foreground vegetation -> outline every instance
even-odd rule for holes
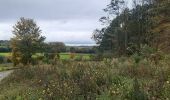
[[[102,100],[146,100],[169,100],[170,98],[170,56],[163,56],[162,60],[155,62],[150,59],[140,59],[140,56],[134,55],[128,58],[122,57],[118,59],[111,59],[113,60],[105,59],[100,62],[85,62],[79,61],[81,62],[65,61],[57,61],[57,65],[46,65],[44,64],[40,65],[23,67],[22,69],[16,70],[7,78],[3,80],[0,84],[0,99],[3,100],[90,100],[95,100],[93,99]]]
[[[13,67],[13,64],[9,63],[11,64],[0,64],[0,72],[10,70],[17,69],[17,67]]]

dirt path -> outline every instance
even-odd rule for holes
[[[8,71],[6,71],[0,72],[0,81],[6,77],[14,71],[12,70]]]

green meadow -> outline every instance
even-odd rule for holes
[[[90,58],[90,54],[82,54],[76,53],[72,55],[76,56],[74,58],[84,57],[82,58],[85,59],[89,60]],[[69,53],[60,53],[61,60],[62,59],[70,59],[70,56],[73,54]]]
[[[90,54],[84,54],[80,53],[82,54],[78,53],[74,53],[73,55],[75,59],[76,58],[82,57],[84,59],[89,60],[90,58]],[[65,60],[67,60],[71,58],[69,57],[73,54],[69,53],[60,53],[60,59]],[[7,57],[11,56],[11,53],[0,53],[0,56],[3,57]],[[39,56],[42,54],[38,53],[34,55],[34,57]]]
[[[11,53],[0,53],[0,56],[5,57],[11,56]]]

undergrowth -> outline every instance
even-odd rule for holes
[[[163,59],[156,63],[152,62],[153,61],[146,59],[142,59],[136,62],[136,57],[130,57],[128,58],[122,57],[118,59],[105,59],[100,62],[90,61],[92,62],[85,62],[79,61],[81,62],[69,61],[59,61],[54,65],[47,65],[43,64],[34,66],[28,66],[21,69],[15,70],[10,76],[3,80],[0,84],[0,100],[95,100],[93,99],[100,100],[169,100],[170,98],[169,93],[170,95],[170,57],[166,55]]]

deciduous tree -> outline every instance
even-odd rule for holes
[[[36,53],[41,51],[43,49],[41,49],[43,45],[45,38],[46,37],[41,36],[42,31],[40,29],[37,25],[35,21],[33,19],[21,18],[20,19],[13,27],[13,31],[12,32],[14,36],[15,37],[11,38],[12,55],[13,61],[15,66],[16,65],[19,63],[21,63],[25,65],[31,63],[32,59],[32,55]]]

